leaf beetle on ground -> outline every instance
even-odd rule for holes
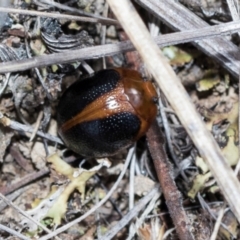
[[[62,96],[59,102],[57,110],[57,120],[59,128],[59,134],[67,146],[75,152],[85,157],[94,157],[98,158],[111,156],[128,147],[144,135],[157,115],[157,108],[156,104],[157,94],[153,85],[150,81],[144,81],[141,76],[137,71],[123,68],[110,69],[102,70],[89,77],[82,80],[78,80],[67,89]]]

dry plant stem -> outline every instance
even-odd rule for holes
[[[46,95],[49,100],[50,101],[54,100],[53,99],[52,95],[50,93],[48,88],[45,83],[45,81],[41,75],[41,74],[38,68],[36,68],[34,69],[36,74],[38,78],[38,80],[41,84],[43,88],[46,93]],[[26,49],[29,49],[30,50],[27,44],[27,39],[25,39],[26,45]],[[30,54],[31,55],[29,51],[28,56],[28,58]]]
[[[64,63],[84,60],[96,58],[101,58],[105,56],[109,56],[128,51],[131,51],[135,49],[133,45],[130,41],[125,41],[115,44],[108,44],[101,46],[97,46],[85,48],[77,50],[66,51],[63,53],[58,53],[34,57],[30,59],[26,59],[15,61],[0,63],[0,73],[4,73],[22,71],[29,69],[38,67],[42,67],[54,64],[59,64]],[[161,47],[194,41],[198,40],[236,32],[240,30],[240,21],[208,27],[204,27],[202,28],[189,30],[177,33],[173,33],[159,36],[160,37],[155,38],[156,43]],[[230,62],[234,61],[240,58],[236,58],[235,53],[239,50],[234,47],[231,52],[235,54],[228,56],[231,60],[225,62],[221,62],[221,65],[227,69]],[[234,67],[231,72],[237,79],[239,75],[239,70]]]
[[[129,210],[131,210],[134,206],[134,193],[135,195],[134,186],[135,172],[136,158],[136,154],[134,154],[133,158],[130,165],[129,183]]]
[[[133,222],[130,228],[129,233],[127,240],[132,240],[135,234],[139,229],[145,223],[147,216],[148,218],[149,213],[153,211],[156,207],[157,201],[158,201],[160,196],[161,196],[161,192],[160,191],[156,193],[155,194],[151,200],[148,204],[143,211],[143,212],[140,217],[139,215],[138,217],[135,223],[135,225]],[[151,239],[157,239],[153,234]],[[159,239],[161,239],[162,238],[158,238]]]
[[[236,5],[240,3],[238,1],[230,0],[226,0],[230,11],[231,13],[232,19],[235,21],[239,20],[239,13],[237,11]]]
[[[19,239],[26,240],[30,240],[30,238],[26,237],[20,233],[16,231],[1,224],[0,225],[0,229],[9,233],[19,238]]]
[[[233,171],[222,155],[220,149],[215,140],[204,124],[191,101],[186,91],[165,58],[162,54],[157,46],[152,39],[146,27],[129,0],[113,1],[115,0],[108,0],[109,5],[138,51],[150,73],[151,73],[175,111],[178,117],[188,133],[198,150],[200,154],[205,160],[217,182],[232,211],[240,223],[240,184]],[[163,5],[170,2],[165,0],[165,4],[158,4]],[[171,12],[169,7],[168,11]]]
[[[41,124],[41,121],[43,117],[43,111],[41,111],[38,115],[37,119],[35,123],[35,125],[33,131],[29,140],[30,142],[34,140],[32,139],[34,139]]]
[[[215,213],[215,211],[214,213],[210,207],[210,204],[205,201],[203,197],[202,197],[200,193],[198,193],[197,196],[198,199],[200,204],[201,204],[202,209],[206,211],[209,215],[210,216],[211,216],[213,220],[217,221],[217,217]],[[224,223],[220,222],[221,226],[227,231],[231,234],[232,234],[228,228]],[[225,202],[223,202],[223,205],[225,205]]]
[[[15,205],[4,196],[0,193],[0,199],[1,199],[14,209],[19,213],[21,214],[29,220],[36,224],[37,226],[41,228],[46,232],[51,234],[53,232],[51,231],[42,224],[38,222],[33,218],[27,214],[22,210]],[[58,240],[62,240],[61,239],[57,237]]]
[[[157,17],[161,19],[166,25],[175,30],[182,31],[192,29],[197,29],[203,28],[209,26],[208,24],[192,12],[178,2],[179,1],[171,0],[167,1],[163,0],[134,0],[144,7]],[[216,60],[230,72],[235,74],[239,72],[240,56],[239,52],[238,47],[231,42],[225,38],[220,36],[213,39],[209,39],[200,41],[193,42],[193,46],[194,45],[207,55]]]
[[[117,202],[116,204],[114,199],[110,197],[109,200],[111,203],[116,212],[118,213],[120,217],[123,217],[123,215],[120,209],[119,208]],[[99,185],[104,191],[106,194],[108,191],[108,190],[105,186],[101,181],[99,177],[96,175],[94,175],[95,180],[96,180]]]
[[[94,71],[90,65],[85,61],[81,61],[82,65],[82,66],[90,76],[92,73],[93,75]]]
[[[45,240],[50,239],[55,236],[62,232],[63,232],[72,226],[80,222],[93,213],[106,202],[107,202],[113,193],[117,188],[123,177],[129,165],[131,159],[135,150],[134,148],[131,148],[128,153],[128,154],[124,167],[117,180],[106,196],[96,205],[92,208],[86,213],[80,217],[70,222],[56,230],[52,233],[40,238],[39,240]]]
[[[163,102],[161,98],[159,98],[159,103],[160,113],[164,129],[165,135],[166,135],[167,143],[168,143],[167,145],[169,149],[170,155],[172,159],[178,168],[179,170],[179,161],[175,153],[174,152],[171,136],[171,130],[169,126],[168,121],[164,107]]]
[[[240,67],[239,69],[238,85],[238,129],[239,127],[238,134],[238,148],[240,153]],[[240,158],[239,156],[238,162],[235,169],[235,175],[238,176],[240,168]]]
[[[0,97],[1,97],[5,90],[10,80],[10,78],[11,74],[9,73],[4,74],[6,75],[5,78],[4,84],[0,91]]]
[[[41,75],[41,74],[38,68],[34,68],[34,70],[38,78],[38,81],[41,83],[42,87],[44,90],[48,99],[50,100],[48,101],[52,101],[52,99],[53,99],[51,94],[50,94],[48,89],[42,76]],[[29,44],[28,43],[26,36],[25,39],[25,43],[26,51],[28,58],[31,58],[32,56]],[[25,27],[25,31],[27,32],[28,30],[29,29]]]
[[[96,15],[91,13],[86,13],[88,12],[79,9],[67,6],[68,5],[61,4],[57,2],[50,0],[34,0],[35,4],[39,3],[37,2],[45,3],[51,6],[53,6],[59,9],[60,9],[74,13],[81,15],[82,15],[98,19],[109,21],[113,21],[113,23],[116,23],[116,21],[111,19],[106,18],[99,16]]]
[[[25,192],[25,188],[21,188],[23,189],[20,189],[11,194],[7,197],[9,199],[7,200],[13,201],[17,198],[23,193]],[[1,201],[0,204],[0,212],[8,206],[5,202]]]
[[[24,158],[22,154],[17,147],[16,147],[12,145],[11,147],[10,145],[9,151],[11,155],[16,161],[19,165],[20,166],[27,172],[32,172],[33,170],[33,166],[32,168],[31,162]]]
[[[99,23],[111,25],[119,25],[119,24],[116,20],[110,19],[100,19],[91,17],[87,17],[77,16],[66,14],[50,12],[43,12],[31,10],[18,9],[12,8],[8,8],[0,7],[0,12],[11,13],[20,14],[22,15],[37,16],[50,18],[61,19],[73,20],[83,22]]]
[[[202,208],[203,209],[208,212],[208,213],[214,220],[218,220],[217,219],[215,215],[215,212],[214,214],[210,207],[206,202],[203,197],[202,197],[200,193],[198,193],[197,196],[199,202]]]
[[[51,172],[50,171],[49,169],[43,169],[37,172],[34,172],[27,175],[21,179],[17,182],[15,183],[11,183],[11,185],[1,187],[0,189],[0,193],[4,194],[2,195],[7,195],[24,186],[32,182],[37,180],[42,177],[43,177]],[[74,157],[68,157],[70,158],[64,160],[68,163],[70,163],[76,160]]]
[[[31,173],[27,175],[21,179],[17,182],[10,185],[1,187],[0,189],[0,193],[4,195],[7,195],[24,186],[32,182],[37,180],[42,177],[50,173],[48,169],[43,169],[43,170],[36,172]]]
[[[172,229],[168,229],[164,234],[162,240],[167,240],[171,233],[174,232],[175,228],[170,228]]]
[[[101,226],[100,219],[99,209],[98,208],[95,212],[95,221],[97,225],[97,232],[96,230],[97,234],[97,239],[101,239],[102,234],[101,230]],[[97,188],[93,191],[95,191],[95,205],[99,203],[99,192]]]
[[[189,229],[189,225],[187,217],[182,205],[182,198],[181,194],[178,190],[175,183],[171,165],[169,161],[165,152],[164,146],[165,144],[164,137],[156,121],[155,121],[150,128],[147,133],[148,144],[149,148],[154,164],[156,171],[166,202],[169,212],[177,231],[178,235],[181,240],[187,240],[193,239]]]
[[[135,217],[139,214],[139,213],[148,203],[159,191],[159,186],[156,186],[144,197],[136,204],[135,204],[134,208],[133,208],[114,226],[103,236],[102,236],[101,240],[109,240],[111,239],[122,229]]]
[[[6,117],[0,112],[0,124],[2,124],[6,127],[8,127],[14,130],[21,132],[21,131],[26,132],[32,133],[34,132],[34,128],[30,126],[22,124],[13,120],[10,120],[10,119]],[[63,145],[63,144],[62,140],[58,137],[47,133],[43,133],[42,131],[38,131],[35,133],[39,136],[56,143]]]
[[[100,32],[101,40],[101,45],[104,45],[106,42],[106,32],[107,28],[106,25],[102,25],[104,26],[101,26],[101,34]],[[101,14],[105,17],[108,16],[109,8],[108,4],[106,3],[108,2],[105,2],[104,7],[103,14]],[[106,59],[104,56],[102,59],[103,67],[103,69],[106,69]]]
[[[221,208],[218,214],[218,217],[214,227],[214,229],[211,236],[210,240],[214,240],[217,239],[218,232],[221,225],[221,222],[224,215],[225,209],[225,205],[224,203],[224,207]]]

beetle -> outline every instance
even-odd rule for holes
[[[157,106],[156,104],[157,94],[153,85],[150,81],[144,81],[139,73],[134,70],[123,68],[110,69],[102,70],[87,78],[78,80],[69,87],[64,93],[60,99],[57,109],[57,120],[59,128],[59,134],[69,149],[85,157],[94,157],[98,158],[111,156],[128,147],[144,135],[157,115]]]

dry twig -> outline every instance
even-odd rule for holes
[[[179,238],[183,240],[187,239],[190,240],[194,237],[191,235],[188,220],[185,212],[182,205],[182,197],[176,186],[172,172],[172,168],[165,152],[164,145],[165,144],[164,137],[156,121],[155,121],[147,132],[147,136],[149,147],[150,152],[153,159],[154,164],[160,184],[161,185],[168,209],[173,221],[177,231]]]
[[[84,22],[99,23],[113,25],[119,25],[119,24],[116,20],[105,18],[102,19],[100,18],[91,17],[75,16],[67,14],[58,13],[50,12],[43,12],[31,10],[18,9],[10,8],[0,7],[0,12],[11,13],[24,15],[35,16],[45,17],[49,18],[62,19],[72,20]]]
[[[32,133],[34,132],[34,128],[30,126],[26,125],[20,123],[10,119],[6,117],[0,112],[0,123],[6,127],[8,127],[14,130],[27,132]],[[41,131],[38,131],[35,133],[39,136],[44,138],[62,145],[63,143],[61,139],[59,137],[51,135],[52,134],[45,133]]]
[[[234,21],[238,21],[239,19],[239,11],[238,13],[236,5],[240,3],[239,2],[232,0],[227,0],[227,3],[232,16],[232,18]]]
[[[84,60],[104,57],[105,56],[110,56],[127,51],[131,51],[135,49],[133,45],[130,41],[126,41],[115,44],[108,44],[99,46],[89,47],[81,49],[65,51],[64,53],[58,53],[46,55],[15,61],[0,63],[0,73],[4,73],[22,71],[33,68],[46,66],[54,64],[59,64],[64,63]],[[222,24],[217,26],[205,27],[183,31],[178,33],[165,34],[155,38],[156,43],[161,47],[200,40],[202,40],[205,38],[210,38],[231,33],[238,32],[240,29],[240,21],[236,22]],[[237,51],[236,46],[231,49],[222,47],[222,51],[228,51],[229,62],[224,57],[224,61],[220,63],[224,68],[228,69],[228,65],[232,62],[239,58],[237,56]],[[234,66],[231,71],[232,75],[238,78],[239,73],[238,66]],[[235,53],[231,56],[229,53]],[[219,51],[217,55],[218,57],[220,52]]]
[[[50,234],[52,233],[49,229],[45,227],[42,223],[38,222],[33,218],[26,213],[18,207],[15,205],[4,196],[0,193],[0,199],[1,199],[14,209],[19,213],[21,214],[29,220],[36,224],[36,225],[40,227],[45,231]],[[61,239],[57,237],[58,240],[62,240]]]
[[[19,239],[26,240],[30,240],[30,238],[26,237],[20,233],[12,229],[1,224],[0,225],[0,229],[9,233],[19,238]]]

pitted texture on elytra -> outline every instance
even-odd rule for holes
[[[73,127],[73,128],[68,131],[64,132],[63,140],[67,143],[70,142],[71,144],[71,149],[75,151],[83,154],[87,156],[95,156],[99,157],[113,154],[119,149],[131,145],[134,141],[134,139],[140,129],[141,123],[137,116],[127,112],[123,112],[108,117],[108,118],[87,122],[82,123]]]
[[[92,77],[75,83],[66,91],[59,102],[58,113],[59,134],[70,149],[86,157],[105,157],[113,155],[132,144],[138,139],[145,134],[151,123],[156,116],[157,108],[152,99],[157,96],[156,92],[151,82],[143,82],[139,73],[133,70],[120,68],[109,70],[104,70],[97,73]]]
[[[89,104],[97,99],[101,96],[113,90],[117,85],[120,78],[118,72],[114,70],[103,71],[104,70],[97,73],[92,77],[82,80],[77,81],[69,87],[63,95],[60,101],[58,106],[57,113],[58,122],[61,126],[65,122],[73,117],[83,110]]]

